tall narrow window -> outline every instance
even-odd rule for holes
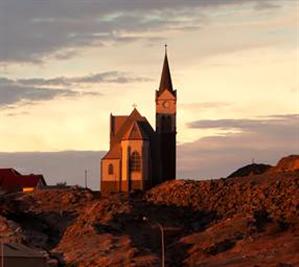
[[[166,116],[162,116],[161,121],[162,126],[161,129],[162,127],[162,132],[165,132],[167,128],[166,127]]]
[[[108,169],[108,174],[111,175],[114,173],[113,166],[113,164],[109,164]]]
[[[166,121],[167,132],[168,131],[172,130],[171,129],[171,125],[172,125],[171,121],[171,117],[169,116],[167,116]]]
[[[140,154],[136,151],[135,151],[131,154],[130,159],[130,171],[136,171],[136,172],[140,171],[141,167],[141,159]]]

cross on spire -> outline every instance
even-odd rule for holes
[[[165,42],[164,48],[165,46],[165,54],[167,54],[167,48],[168,46]]]
[[[132,106],[135,110],[137,108],[137,104],[134,103]]]

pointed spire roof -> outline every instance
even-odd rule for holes
[[[170,91],[173,91],[171,76],[169,66],[167,54],[167,45],[165,45],[165,54],[163,66],[161,78],[159,90],[159,92],[161,92],[167,89]]]

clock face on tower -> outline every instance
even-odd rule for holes
[[[169,106],[169,102],[167,101],[163,101],[162,104],[164,108],[168,108]]]

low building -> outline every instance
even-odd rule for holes
[[[46,183],[44,178],[43,175],[34,175],[36,174],[23,175],[11,168],[3,168],[1,169],[0,170],[0,190],[1,190],[7,193],[18,192],[30,192],[38,188],[40,188],[46,186]]]
[[[30,248],[26,246],[20,244],[6,243],[1,243],[0,256],[0,261],[4,267],[47,267],[47,258],[38,250]]]

